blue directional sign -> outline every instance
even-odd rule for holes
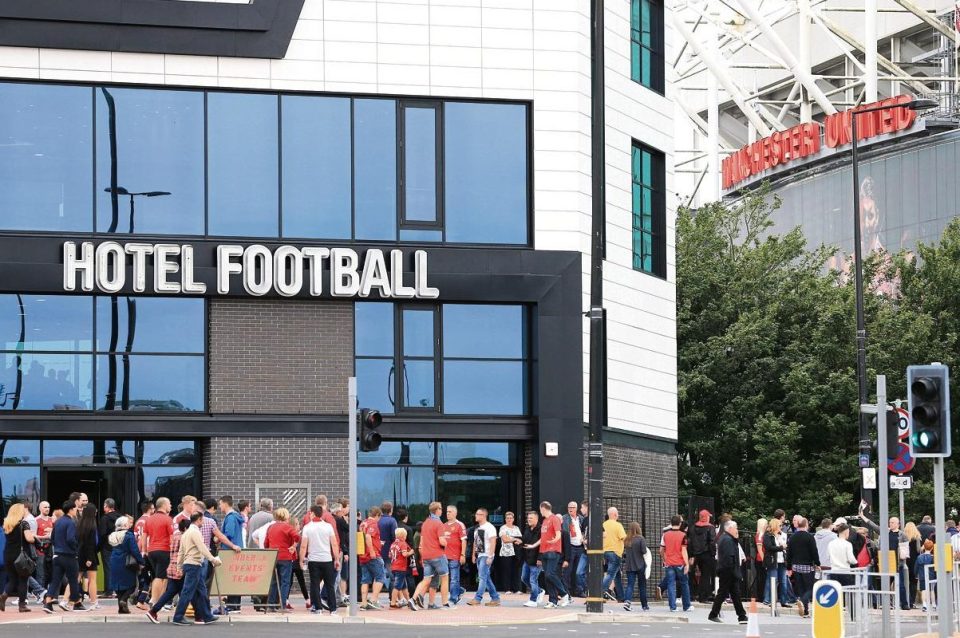
[[[843,638],[844,634],[842,590],[840,583],[830,580],[819,580],[814,586],[812,612],[813,620],[811,626],[813,638]]]

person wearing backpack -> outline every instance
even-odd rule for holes
[[[712,602],[716,567],[716,541],[717,535],[715,526],[710,522],[711,515],[709,511],[705,509],[700,511],[697,522],[688,529],[688,549],[690,556],[691,575],[699,571],[696,592],[696,600],[701,603],[707,603]]]

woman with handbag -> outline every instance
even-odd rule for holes
[[[26,509],[23,504],[18,503],[11,506],[3,522],[3,529],[6,544],[4,550],[4,567],[8,578],[6,589],[0,595],[0,611],[5,611],[5,604],[8,597],[17,594],[20,612],[31,612],[26,602],[28,580],[35,569],[35,563],[31,556],[28,546],[35,542],[35,536],[25,519]]]
[[[94,610],[101,609],[97,599],[97,570],[99,563],[97,520],[97,508],[91,504],[87,504],[83,509],[77,525],[77,537],[79,542],[78,555],[78,561],[81,589],[87,593],[90,609]]]
[[[109,561],[110,575],[109,589],[116,592],[118,600],[118,614],[130,614],[129,605],[129,598],[137,589],[139,571],[144,566],[144,559],[138,547],[135,535],[131,529],[132,525],[131,518],[122,515],[115,523],[115,531],[109,535],[108,541],[112,549]]]

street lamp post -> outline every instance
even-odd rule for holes
[[[860,115],[893,108],[897,106],[916,111],[928,110],[940,106],[936,101],[929,99],[915,99],[904,104],[892,106],[885,104],[863,109],[855,109],[851,111],[852,163],[854,217],[854,267],[855,289],[857,361],[858,405],[867,404],[866,353],[866,333],[864,315],[862,266],[861,213],[857,119]],[[867,418],[859,414],[859,445],[861,453],[870,449],[870,427]],[[861,483],[861,499],[870,502],[867,498],[868,492]],[[878,463],[885,462],[885,459],[878,459]]]

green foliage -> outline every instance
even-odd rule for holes
[[[780,204],[763,189],[747,195],[737,207],[715,203],[694,211],[682,208],[677,219],[677,274],[680,491],[717,497],[725,510],[744,518],[770,514],[777,506],[812,518],[852,513],[859,498],[859,486],[854,284],[823,265],[834,251],[826,246],[810,251],[800,228],[782,235],[769,234],[771,215]],[[956,368],[960,347],[960,218],[947,228],[939,245],[918,247],[918,256],[874,254],[865,263],[869,386],[877,374],[887,374],[888,399],[905,398],[905,367],[912,363],[941,361]],[[919,498],[929,491],[930,465],[921,462],[914,473],[918,487],[908,498],[908,513],[915,517],[932,509],[932,501]],[[960,473],[948,463],[948,482],[960,480]]]

